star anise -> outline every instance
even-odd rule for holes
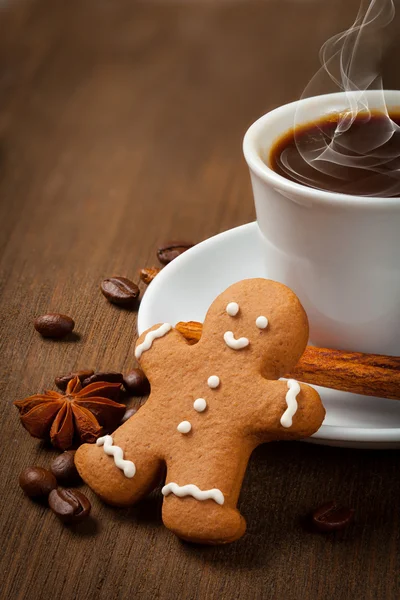
[[[125,405],[116,402],[121,387],[119,383],[96,382],[83,388],[78,377],[74,377],[68,384],[65,394],[53,391],[47,391],[43,394],[36,394],[25,399],[13,402],[20,412],[20,417],[22,424],[33,437],[44,439],[50,438],[52,444],[56,447],[65,450],[76,444],[86,442],[93,443],[105,431],[110,431],[120,423],[126,409]]]

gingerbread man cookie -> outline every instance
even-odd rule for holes
[[[295,381],[278,381],[279,377],[293,368],[305,349],[308,338],[308,324],[306,315],[297,297],[284,285],[265,279],[251,279],[232,285],[213,302],[205,319],[201,340],[191,347],[170,324],[158,324],[140,336],[134,352],[151,383],[151,394],[146,404],[111,436],[105,436],[92,445],[85,444],[78,449],[75,460],[80,475],[102,499],[116,506],[131,505],[152,490],[166,471],[166,480],[162,492],[164,498],[162,515],[164,524],[182,539],[204,543],[227,543],[237,539],[245,533],[246,524],[236,507],[245,470],[252,451],[261,443],[276,440],[305,438],[314,433],[322,424],[325,412],[317,392],[313,388]]]

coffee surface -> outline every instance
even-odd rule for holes
[[[345,113],[330,114],[318,121],[295,127],[279,138],[272,147],[267,163],[273,170],[287,179],[310,187],[333,192],[362,196],[385,197],[400,197],[400,110],[396,113],[360,113],[354,117]]]

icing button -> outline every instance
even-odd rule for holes
[[[218,376],[214,375],[213,375],[209,377],[207,381],[208,385],[211,389],[213,389],[217,388],[220,384],[220,380]]]
[[[207,405],[207,404],[206,400],[202,398],[199,398],[195,400],[193,404],[193,408],[198,412],[202,412],[206,409]]]
[[[190,432],[192,427],[190,422],[188,421],[182,421],[177,427],[177,429],[180,433],[185,434],[189,433]]]

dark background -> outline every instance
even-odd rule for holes
[[[134,364],[133,349],[136,333],[136,314],[109,305],[97,290],[102,277],[117,274],[137,279],[138,268],[157,264],[155,252],[158,242],[171,238],[202,239],[254,219],[250,184],[240,145],[245,130],[259,115],[280,104],[297,99],[318,65],[318,49],[327,38],[350,25],[358,9],[358,0],[197,1],[67,0],[12,1],[0,4],[0,313],[1,541],[0,597],[10,599],[208,599],[394,599],[400,596],[399,519],[400,490],[398,453],[394,451],[361,451],[312,446],[300,443],[264,445],[251,458],[239,505],[248,522],[248,534],[238,542],[226,547],[207,548],[182,543],[163,527],[160,518],[161,497],[158,493],[128,511],[106,508],[84,487],[93,504],[93,520],[76,529],[63,527],[49,510],[26,499],[17,485],[18,473],[29,464],[48,466],[56,452],[32,438],[22,428],[12,401],[52,387],[54,378],[75,368],[129,370]],[[305,517],[312,508],[331,497],[356,508],[356,522],[344,532],[327,536],[308,532]],[[79,340],[56,342],[42,340],[31,325],[35,316],[50,311],[67,313],[75,319]],[[387,87],[398,87],[399,53],[395,43],[389,44],[383,64]]]

